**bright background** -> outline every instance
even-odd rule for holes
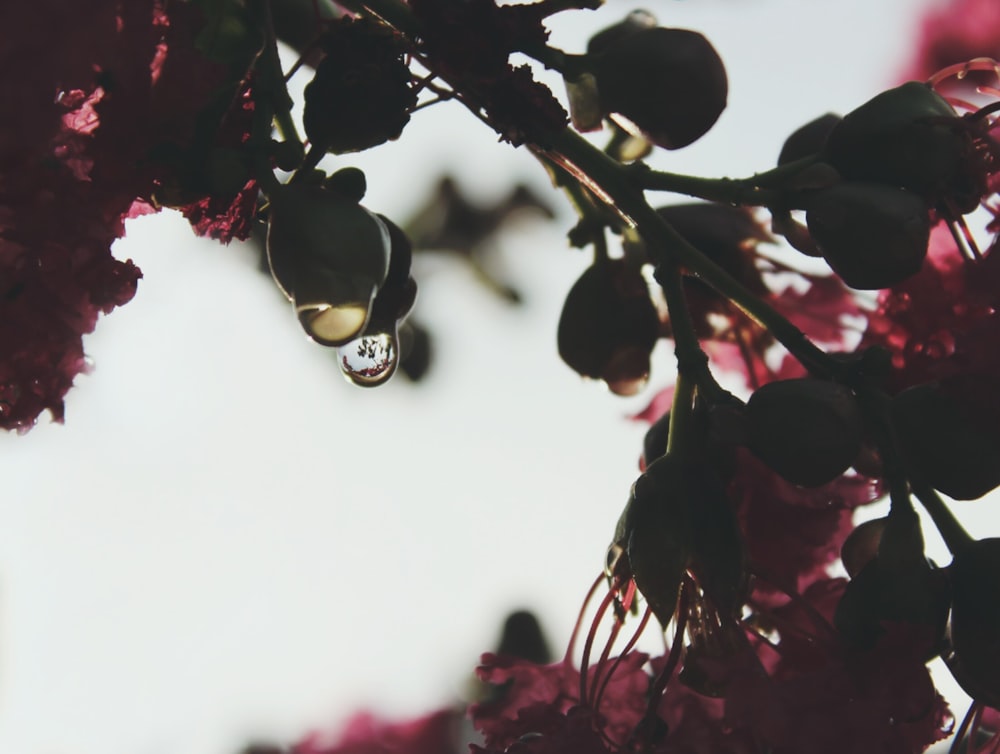
[[[525,293],[525,306],[514,308],[485,293],[466,268],[445,255],[421,257],[414,268],[421,288],[416,313],[437,338],[433,372],[418,386],[398,378],[374,392],[354,388],[340,377],[333,354],[306,341],[287,305],[256,267],[253,250],[198,240],[170,213],[132,223],[115,254],[133,258],[145,272],[135,301],[100,324],[85,346],[96,367],[68,396],[65,427],[43,422],[28,435],[0,437],[5,497],[0,500],[0,752],[15,754],[231,754],[251,737],[291,741],[314,727],[331,728],[361,706],[397,715],[422,713],[458,697],[481,651],[492,648],[507,610],[526,605],[540,613],[555,651],[561,651],[633,480],[644,427],[624,419],[671,379],[673,358],[668,346],[656,351],[652,384],[643,396],[627,402],[581,380],[557,359],[554,334],[564,296],[590,256],[568,248],[563,235],[574,220],[528,153],[505,146],[460,107],[448,104],[417,113],[400,141],[335,165],[361,166],[368,174],[367,206],[401,221],[422,203],[441,172],[450,172],[480,202],[498,201],[516,179],[527,181],[562,209],[556,224],[523,223],[500,239],[499,273]],[[646,4],[664,24],[702,30],[727,62],[730,104],[714,130],[686,151],[660,155],[656,165],[680,172],[740,176],[771,167],[788,132],[826,111],[846,112],[896,80],[914,39],[921,3],[913,0],[655,0]],[[637,6],[611,0],[598,12],[565,13],[552,22],[554,43],[581,52],[587,36]],[[965,503],[957,512],[977,534],[995,533],[981,507]]]

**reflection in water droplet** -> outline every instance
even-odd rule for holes
[[[338,352],[341,370],[350,381],[359,386],[372,387],[385,383],[394,373],[398,362],[398,340],[395,333],[376,333],[361,337],[341,347]]]

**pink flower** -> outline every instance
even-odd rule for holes
[[[588,670],[588,688],[594,689],[603,679],[603,672],[615,666],[613,674],[607,684],[598,709],[590,709],[587,701],[580,698],[580,672],[567,659],[548,665],[538,665],[520,659],[490,654],[484,654],[477,674],[480,679],[499,688],[495,700],[472,705],[470,714],[477,729],[481,731],[489,748],[503,750],[527,734],[560,730],[574,720],[590,717],[593,728],[611,745],[622,746],[645,713],[649,678],[643,668],[649,655],[630,651],[616,666],[614,657]]]
[[[368,712],[358,713],[349,720],[342,734],[334,742],[327,741],[319,734],[312,734],[292,747],[292,754],[445,754],[461,751],[456,741],[460,721],[458,713],[451,709],[444,709],[409,721],[391,723],[380,719]]]
[[[0,76],[0,98],[12,104],[0,143],[0,323],[0,428],[27,430],[46,408],[57,422],[62,419],[64,395],[85,366],[81,337],[94,329],[98,317],[131,300],[142,273],[129,261],[118,261],[110,253],[111,242],[124,234],[124,219],[150,211],[154,194],[183,182],[184,163],[175,157],[196,137],[196,121],[224,78],[225,69],[195,50],[194,39],[202,23],[198,10],[185,3],[171,3],[169,17],[162,2],[64,4],[43,0],[39,3],[6,3],[0,11],[2,28],[19,30],[5,42],[5,65]],[[201,231],[229,238],[248,234],[256,197],[250,203],[240,191],[238,210],[214,196],[198,218]],[[248,121],[235,117],[228,125],[238,141],[245,134]],[[187,192],[187,202],[200,202],[210,193],[203,187],[200,193]]]
[[[915,58],[910,61],[901,80],[926,79],[940,69],[978,57],[1000,57],[1000,6],[991,0],[951,0],[947,4],[936,7],[923,18],[920,27],[920,37]]]

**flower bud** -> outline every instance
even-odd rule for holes
[[[926,636],[928,656],[935,656],[939,651],[947,619],[950,596],[949,584],[941,569],[933,567],[924,555],[924,542],[919,518],[911,506],[900,504],[893,507],[888,517],[868,522],[854,531],[844,547],[844,562],[852,576],[835,614],[835,624],[846,640],[855,646],[868,647],[874,644],[883,632],[882,621],[900,622],[923,627],[922,635]],[[868,560],[859,568],[859,561],[864,558]],[[851,554],[857,562],[851,563]]]
[[[939,382],[919,385],[902,392],[892,399],[891,415],[898,439],[910,473],[952,498],[963,500],[978,499],[1000,484],[1000,432],[989,410],[990,402],[976,397],[996,396],[1000,383],[997,379],[986,375],[964,375]]]
[[[670,454],[658,458],[634,484],[629,503],[616,531],[615,542],[624,547],[629,568],[638,588],[661,623],[665,625],[673,615],[682,577],[687,569],[693,573],[706,596],[711,599],[721,614],[730,615],[737,612],[745,597],[746,577],[745,551],[738,524],[722,483],[714,472],[704,463],[693,457]]]
[[[668,149],[681,148],[695,141],[710,129],[726,106],[728,84],[725,68],[716,51],[704,36],[690,30],[640,27],[611,35],[589,52],[588,66],[595,78],[602,111],[607,114],[615,113],[625,118],[654,143]]]
[[[813,120],[797,129],[785,140],[778,158],[777,165],[783,165],[819,153],[823,148],[831,131],[842,119],[839,115],[828,113]]]
[[[819,486],[835,479],[849,467],[860,452],[864,431],[862,416],[851,391],[840,384],[814,379],[805,378],[778,381],[766,384],[751,395],[746,408],[748,446],[752,452],[777,473],[790,482],[807,487]]]
[[[559,354],[566,363],[584,377],[603,379],[617,395],[631,395],[637,393],[647,381],[650,368],[650,354],[658,338],[660,323],[656,309],[649,297],[647,284],[639,269],[630,265],[623,259],[602,259],[586,270],[569,292],[560,319],[557,338]]]
[[[948,646],[943,655],[945,662],[963,689],[977,701],[1000,709],[1000,539],[995,538],[976,541],[955,553],[953,561],[948,569],[952,586],[952,608],[948,629]]]
[[[907,190],[883,185],[846,182],[818,191],[810,200],[807,210],[807,227],[821,254],[845,284],[856,289],[878,289],[893,286],[919,271],[927,251],[930,228],[929,212],[925,202],[917,195]]]
[[[848,114],[829,134],[825,150],[826,158],[847,180],[878,183],[910,190],[931,203],[947,198],[954,202],[963,213],[978,205],[979,190],[971,185],[969,168],[973,151],[970,134],[961,127],[961,120],[949,103],[925,83],[909,82],[878,95]]]
[[[311,338],[323,345],[341,346],[365,331],[375,296],[386,278],[389,265],[390,243],[389,231],[381,220],[358,204],[321,187],[302,183],[284,185],[271,193],[267,241],[268,261],[273,278],[284,294],[292,301],[301,324]]]

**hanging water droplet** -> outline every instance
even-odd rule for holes
[[[359,386],[372,387],[385,383],[394,373],[398,362],[399,348],[397,334],[393,333],[373,333],[354,340],[340,348],[338,353],[341,369],[347,379]]]

